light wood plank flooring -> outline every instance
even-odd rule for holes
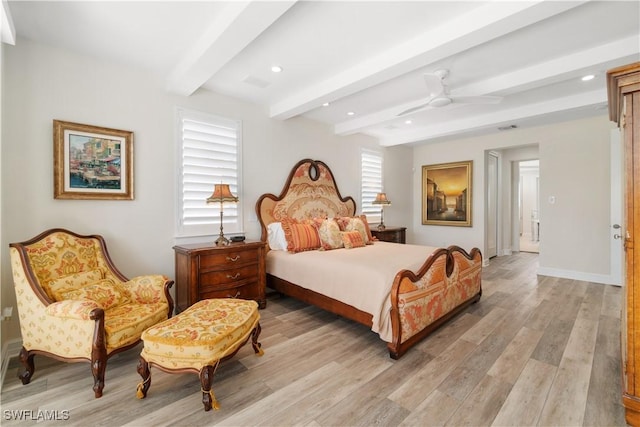
[[[357,426],[495,425],[499,426],[572,425],[606,426],[625,425],[621,397],[620,351],[619,346],[620,288],[579,281],[536,276],[537,254],[524,253],[494,259],[483,272],[483,298],[396,361],[389,358],[384,342],[365,327],[288,298],[270,297],[267,308],[261,311],[263,357],[256,357],[248,344],[234,358],[221,365],[214,379],[214,390],[222,409],[204,413],[198,377],[192,374],[171,375],[152,368],[152,384],[146,399],[136,399],[138,348],[112,358],[108,363],[104,396],[94,400],[88,363],[65,364],[36,355],[36,371],[31,384],[23,387],[16,377],[17,360],[12,360],[1,394],[2,426],[37,424],[35,420],[15,420],[19,411],[34,411],[28,417],[37,418],[38,410],[57,411],[60,418],[68,411],[69,421],[40,421],[39,425],[164,426],[226,425],[231,426]]]

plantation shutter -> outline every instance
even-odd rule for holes
[[[180,234],[191,235],[218,234],[220,224],[220,203],[207,204],[206,199],[212,194],[215,184],[229,184],[232,194],[240,198],[240,203],[224,203],[223,208],[223,224],[225,234],[242,232],[240,215],[242,199],[240,184],[240,143],[241,129],[240,122],[199,113],[180,110],[179,115],[181,148],[181,181]]]
[[[383,158],[381,153],[369,150],[362,150],[361,157],[361,199],[362,213],[366,215],[370,219],[374,220],[379,219],[380,213],[380,207],[372,204],[376,197],[376,194],[383,191],[382,180],[382,170]]]

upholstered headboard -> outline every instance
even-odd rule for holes
[[[303,159],[296,164],[291,171],[280,195],[276,196],[270,193],[262,195],[256,203],[256,212],[262,228],[262,241],[267,239],[267,224],[280,221],[285,217],[297,219],[308,219],[316,217],[326,217],[351,216],[355,215],[356,207],[355,200],[351,197],[342,198],[332,173],[328,166],[322,161],[307,159]]]

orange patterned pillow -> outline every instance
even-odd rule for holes
[[[104,279],[92,284],[88,285],[79,289],[74,290],[63,293],[63,300],[89,300],[96,303],[105,310],[107,310],[115,306],[129,302],[125,292],[122,292],[120,286],[115,283],[110,279]]]
[[[336,219],[340,227],[341,231],[357,231],[360,233],[365,244],[368,244],[370,240],[368,234],[367,229],[366,220],[361,219],[361,217],[341,217]]]
[[[373,244],[374,238],[371,232],[366,215],[362,214],[361,216],[360,214],[360,218],[364,224],[368,239],[367,244]]]
[[[43,287],[48,295],[55,301],[60,301],[64,300],[63,294],[67,292],[79,289],[89,284],[96,282],[105,278],[105,273],[103,269],[99,268],[93,270],[80,272],[71,274],[55,279],[43,284]]]
[[[360,232],[356,231],[344,231],[346,232],[341,232],[342,240],[346,249],[356,248],[365,246],[365,243]]]
[[[299,252],[319,249],[321,245],[320,239],[317,228],[313,225],[313,221],[307,221],[299,222],[290,218],[283,218],[281,222],[287,242],[287,250],[290,252]]]

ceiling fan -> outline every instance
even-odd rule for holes
[[[398,114],[398,116],[401,116],[428,108],[440,108],[448,105],[452,103],[477,104],[495,104],[501,102],[502,97],[496,96],[451,96],[447,86],[444,81],[449,74],[449,70],[444,69],[429,73],[423,75],[429,96],[423,104],[410,108]]]

